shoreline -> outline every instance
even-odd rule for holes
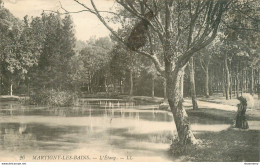
[[[236,107],[232,105],[221,104],[220,102],[215,102],[211,100],[208,101],[203,98],[198,98],[198,102],[199,108],[198,110],[193,110],[192,108],[192,104],[190,99],[185,98],[184,101],[184,106],[186,110],[188,115],[203,117],[209,118],[217,120],[224,120],[230,123],[232,123],[235,118],[236,112]],[[95,97],[91,98],[87,97],[81,98],[78,99],[95,100],[117,100],[130,101],[134,101],[141,102],[147,104],[158,104],[159,108],[157,109],[162,110],[169,111],[168,107],[170,106],[168,104],[163,98],[159,97],[154,97],[154,98],[147,96],[133,96],[131,97],[127,95],[118,95],[120,96],[108,98],[104,97]],[[254,110],[248,109],[246,113],[247,119],[250,120],[256,120],[260,121],[260,111],[258,110]],[[0,95],[0,101],[19,101],[20,98],[23,98],[27,96],[18,96]],[[213,95],[212,98],[214,97]]]

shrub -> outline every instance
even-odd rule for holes
[[[45,105],[54,106],[68,106],[75,105],[77,102],[78,98],[76,94],[72,92],[68,91],[47,90],[46,90],[42,90],[38,92],[37,92],[32,96],[31,96],[29,100],[29,104]]]

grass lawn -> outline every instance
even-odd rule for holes
[[[198,100],[209,102],[221,104],[226,105],[236,106],[239,102],[236,97],[232,97],[232,99],[226,100],[226,98],[221,94],[214,94],[214,95],[209,97],[209,98],[202,97],[198,97]],[[252,96],[248,93],[244,93],[243,96],[244,97],[247,99],[248,109],[260,110],[260,101],[257,95]]]
[[[170,152],[174,159],[181,161],[207,161],[226,162],[224,161],[233,162],[239,162],[243,161],[248,162],[258,162],[259,160],[260,141],[259,137],[260,135],[260,131],[256,130],[244,130],[232,128],[219,132],[208,132],[196,134],[195,135],[197,139],[200,139],[200,144],[196,146],[189,146],[185,153],[179,155],[173,154],[172,150],[179,150],[173,146]]]
[[[205,162],[209,161],[214,162],[260,162],[260,129],[254,129],[244,130],[231,127],[225,130],[218,132],[212,132],[208,131],[202,132],[194,132],[197,139],[199,139],[199,145],[189,146],[185,150],[182,154],[179,146],[173,145],[172,146],[169,152],[170,154],[169,156],[175,161],[182,161]],[[199,110],[193,111],[188,103],[186,107],[187,112],[190,116],[194,116],[205,117],[210,119],[219,120],[223,120],[232,125],[236,115],[236,106],[239,102],[235,97],[231,100],[227,100],[222,96],[218,95],[207,98],[198,98],[202,101],[207,105],[206,103],[215,103],[208,107],[200,107]],[[249,108],[254,110],[248,110],[246,114],[248,121],[260,121],[259,101],[257,97],[254,97],[253,103]],[[162,102],[164,100],[161,98],[155,98],[140,96],[134,97],[135,100],[141,100],[149,102],[158,103]],[[226,108],[231,108],[227,106],[234,106],[235,110],[224,109]],[[221,105],[225,105],[222,108]]]
[[[224,120],[228,123],[233,123],[234,118],[235,120],[236,112],[232,111],[226,111],[218,109],[210,108],[200,108],[199,110],[195,110],[189,109],[187,111],[188,115],[192,116],[205,117],[206,117],[210,119],[220,120]],[[256,111],[250,111],[246,112],[246,116],[247,120],[249,120],[260,121],[260,111],[258,110]]]

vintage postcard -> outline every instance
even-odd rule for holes
[[[231,0],[0,0],[0,161],[3,165],[7,162],[29,163],[38,162],[161,162],[235,162],[251,165],[259,163],[260,138],[260,0],[235,1]]]

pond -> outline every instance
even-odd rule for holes
[[[0,102],[0,161],[173,161],[168,155],[168,151],[172,138],[176,133],[175,127],[171,113],[166,111],[158,110],[158,105],[147,105],[110,99],[82,99],[79,106],[52,108],[36,106],[25,106],[18,103],[20,102]],[[220,131],[228,128],[230,124],[220,121],[192,116],[190,117],[191,127],[195,134],[205,131]]]

